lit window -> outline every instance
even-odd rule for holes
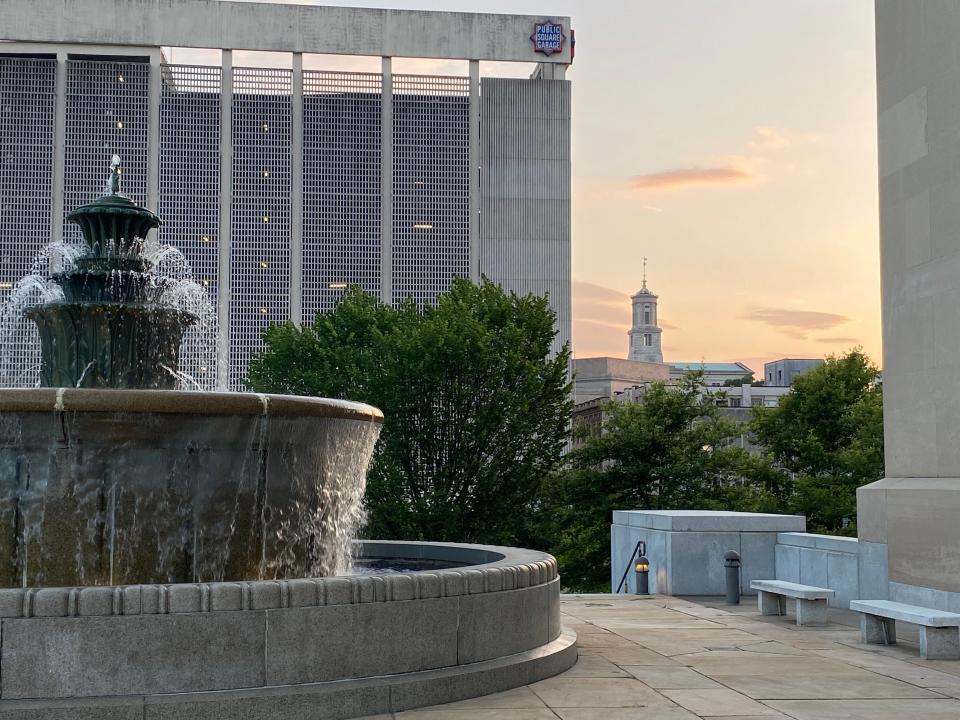
[[[267,123],[263,123],[261,127],[263,132],[269,132],[269,126]]]
[[[419,223],[415,223],[413,226],[414,229],[423,230],[429,230],[434,228],[433,224],[429,223],[421,222]]]
[[[210,242],[211,240],[209,236],[207,235],[204,235],[200,237],[203,242]]]
[[[0,282],[0,289],[9,289],[13,288],[13,283],[11,282]]]
[[[268,262],[264,261],[260,261],[259,266],[264,269],[268,268]]]
[[[270,171],[266,169],[265,168],[262,172],[262,176],[265,178],[270,176]]]
[[[268,314],[268,309],[265,307],[261,307],[260,309],[260,313],[264,315]]]
[[[124,83],[125,81],[124,76],[121,74],[117,76],[117,82],[120,83]]]
[[[116,125],[117,129],[123,129],[124,126],[122,121],[117,121]]]
[[[347,289],[347,283],[343,282],[332,282],[327,286],[331,289]]]
[[[268,215],[264,215],[262,216],[262,220],[264,223],[268,223],[270,218],[269,217]]]

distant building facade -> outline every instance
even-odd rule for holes
[[[723,387],[725,382],[740,380],[746,376],[752,376],[754,371],[741,362],[728,363],[698,362],[669,362],[671,380],[678,380],[688,373],[693,372],[702,372],[704,376],[704,384],[709,387]]]
[[[823,364],[824,359],[802,359],[785,358],[764,364],[764,381],[767,385],[784,386],[790,386],[795,378]]]
[[[574,403],[578,404],[596,399],[609,399],[630,388],[654,381],[669,382],[670,378],[669,366],[662,363],[646,362],[609,357],[574,359],[573,364],[575,376],[574,385]]]

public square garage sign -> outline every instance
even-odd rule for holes
[[[548,56],[553,54],[562,52],[565,38],[562,24],[554,23],[551,19],[534,25],[534,31],[530,38],[534,45],[535,52],[544,54]]]

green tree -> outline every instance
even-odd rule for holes
[[[791,392],[784,396],[776,408],[754,408],[752,430],[774,464],[787,474],[789,489],[785,497],[790,510],[806,515],[810,530],[819,532],[856,534],[856,488],[882,478],[884,471],[883,442],[882,390],[877,369],[858,348],[840,357],[831,357],[822,365],[796,378]]]
[[[675,387],[653,382],[640,403],[609,402],[602,430],[585,437],[583,446],[571,454],[569,468],[549,479],[544,490],[543,537],[560,562],[565,584],[577,590],[608,590],[610,574],[609,531],[613,509],[675,509],[679,508],[769,510],[769,497],[763,488],[767,467],[735,444],[743,429],[725,416],[710,396],[703,393],[703,373],[693,373]]]
[[[291,324],[272,326],[264,335],[267,350],[252,360],[247,384],[258,391],[347,398],[374,404],[384,412],[385,422],[368,478],[366,498],[369,512],[366,535],[379,538],[519,544],[529,542],[528,527],[542,478],[559,466],[571,412],[568,348],[551,357],[555,317],[544,297],[508,294],[486,279],[479,286],[460,279],[433,305],[420,310],[409,300],[392,309],[358,289],[350,289],[332,313],[318,315],[313,326],[300,329]]]

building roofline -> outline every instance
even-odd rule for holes
[[[31,0],[30,2],[0,2],[0,40],[43,43],[227,49],[353,55],[570,64],[572,40],[569,17],[357,8],[247,2],[232,0]],[[547,55],[535,52],[531,38],[535,23],[549,19],[563,25],[563,51]]]

